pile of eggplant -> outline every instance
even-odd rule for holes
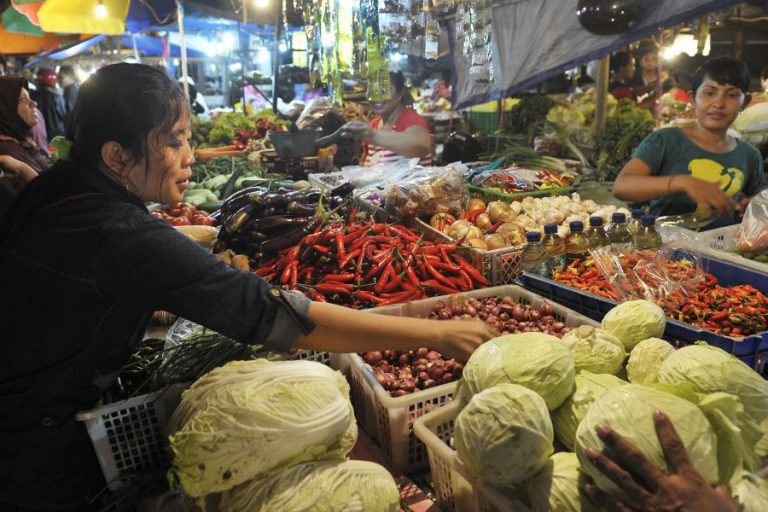
[[[353,189],[350,183],[346,183],[328,191],[313,188],[297,191],[290,191],[282,188],[274,190],[261,186],[248,187],[232,195],[224,202],[218,215],[221,227],[214,253],[229,249],[239,254],[246,254],[255,262],[264,256],[269,257],[282,249],[298,243],[304,236],[312,232],[323,220],[316,213],[321,200],[325,211],[335,210],[341,215],[346,213],[344,209],[348,203]]]

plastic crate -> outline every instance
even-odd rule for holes
[[[413,433],[413,423],[419,417],[450,402],[456,388],[455,382],[445,384],[396,398],[392,397],[375,379],[373,369],[356,354],[346,354],[351,384],[351,397],[356,416],[362,427],[380,446],[384,455],[398,473],[416,472],[426,468],[428,461],[425,447]],[[454,302],[474,298],[497,296],[510,296],[520,303],[538,307],[546,300],[518,286],[506,285],[450,295],[434,297],[428,299],[367,310],[371,313],[403,317],[427,317],[437,302]],[[597,322],[557,304],[551,304],[555,318],[569,326],[576,326],[586,324],[597,326]]]
[[[313,173],[308,175],[308,180],[311,186],[315,188],[330,190],[343,184],[348,181],[344,176],[342,172],[330,172],[328,173]]]
[[[480,132],[489,136],[496,132],[498,128],[499,112],[483,112],[469,111],[468,118],[469,128],[471,132]]]
[[[764,273],[768,273],[768,264],[759,262],[739,255],[737,251],[737,247],[736,234],[740,225],[733,225],[697,233],[691,232],[691,235],[702,242],[699,246],[701,252],[737,265],[755,270]]]
[[[675,320],[668,318],[664,338],[679,346],[701,341],[720,348],[736,356],[744,362],[762,373],[764,369],[764,358],[762,354],[768,351],[768,332],[759,333],[741,338],[737,338],[721,335]],[[618,304],[619,302],[562,284],[550,279],[524,272],[520,280],[525,287],[593,319],[601,320],[605,314]],[[723,286],[728,286],[749,283],[763,293],[768,295],[768,275],[750,269],[738,267],[732,264],[702,255],[702,262],[707,270],[715,276]]]
[[[498,249],[485,251],[467,247],[460,247],[456,249],[462,257],[482,274],[489,282],[491,286],[495,286],[514,283],[516,278],[522,273],[522,256],[523,246],[512,246]],[[418,232],[423,234],[426,240],[445,243],[454,241],[450,237],[433,228],[428,224],[416,218],[414,229]]]
[[[150,470],[167,467],[170,463],[170,453],[166,436],[164,430],[173,412],[180,401],[181,393],[186,385],[174,385],[160,391],[140,396],[87,411],[79,412],[75,418],[84,423],[92,442],[105,479],[111,491],[117,490],[124,484],[127,477]]]
[[[529,512],[528,508],[519,501],[511,499],[500,492],[477,483],[472,483],[458,460],[456,453],[450,445],[454,430],[454,423],[459,411],[459,403],[453,403],[438,410],[425,415],[418,419],[413,427],[418,439],[422,441],[426,448],[438,507],[445,512]]]

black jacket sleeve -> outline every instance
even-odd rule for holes
[[[276,350],[285,350],[291,347],[300,334],[310,332],[314,326],[307,315],[310,301],[302,295],[286,292],[272,286],[253,273],[232,269],[168,224],[143,213],[109,224],[104,230],[103,241],[96,265],[96,283],[101,293],[114,297],[128,297],[155,310],[166,310],[205,326],[239,341],[247,343],[263,343]]]

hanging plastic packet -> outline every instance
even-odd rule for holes
[[[479,83],[489,83],[494,81],[493,60],[492,5],[491,0],[463,0],[458,6],[456,19],[457,35],[457,41],[464,55],[469,56],[470,63],[469,74],[471,79]]]
[[[441,30],[436,14],[436,9],[430,9],[430,0],[424,0],[424,5],[425,45],[425,50],[424,55],[426,59],[437,59],[439,56],[439,38]]]
[[[764,254],[768,254],[768,190],[764,190],[759,194],[752,198],[746,209],[743,219],[736,235],[737,247],[739,252],[751,256],[756,256]]]

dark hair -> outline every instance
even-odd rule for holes
[[[175,123],[181,118],[189,115],[189,103],[179,85],[172,80],[163,69],[140,64],[120,63],[103,67],[84,82],[79,90],[74,110],[71,115],[67,128],[67,138],[74,142],[70,153],[72,160],[96,168],[101,162],[101,149],[106,142],[115,141],[129,151],[135,163],[143,159],[149,166],[149,137],[151,132],[156,131],[156,135],[170,133]]]
[[[73,79],[75,78],[75,74],[74,70],[72,66],[61,66],[59,69],[59,75],[68,77]]]
[[[749,70],[743,62],[729,57],[724,56],[711,59],[698,68],[694,74],[691,85],[693,92],[697,91],[706,77],[707,77],[721,85],[731,85],[739,88],[742,92],[747,93],[750,87],[750,77]]]
[[[389,74],[391,83],[393,88],[393,93],[401,98],[400,102],[403,107],[410,107],[413,103],[413,97],[407,89],[406,87],[404,74],[400,71],[391,71]]]
[[[612,56],[611,61],[611,68],[614,72],[630,64],[634,56],[628,51],[619,51]]]

